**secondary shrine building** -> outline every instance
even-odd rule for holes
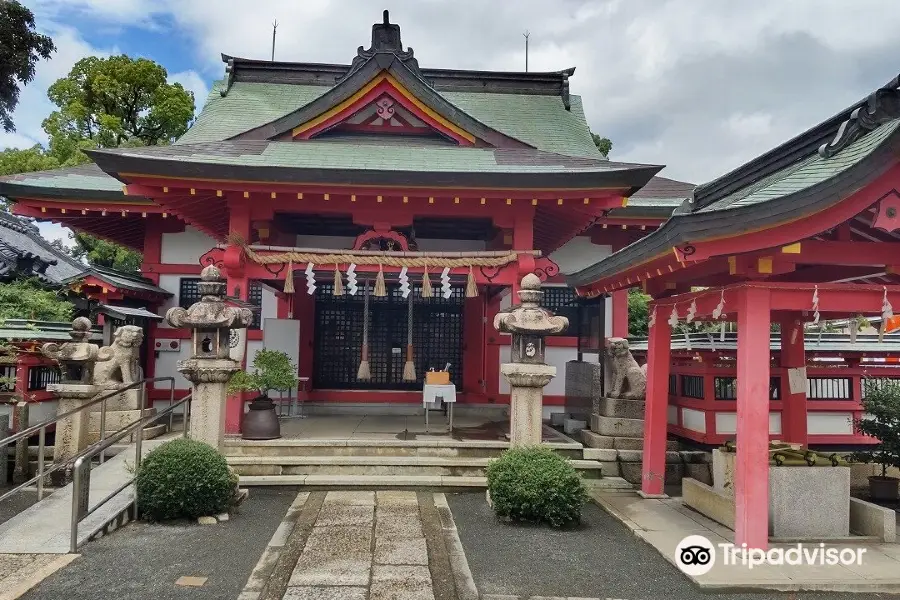
[[[385,11],[383,23],[374,24],[369,49],[360,48],[349,65],[275,62],[224,56],[226,76],[214,88],[191,129],[172,146],[91,150],[89,165],[2,178],[0,192],[14,201],[17,214],[53,221],[142,251],[142,274],[173,297],[144,307],[160,313],[173,305],[188,306],[198,300],[198,274],[205,264],[218,264],[227,278],[229,296],[255,306],[258,318],[234,354],[250,363],[259,347],[281,348],[296,360],[312,403],[419,403],[424,371],[448,367],[461,403],[507,403],[509,391],[498,370],[509,354],[509,340],[492,329],[493,315],[511,302],[518,280],[532,271],[553,287],[544,295],[547,307],[563,313],[572,308],[575,292],[564,285],[564,275],[580,270],[657,228],[690,193],[692,185],[655,177],[661,166],[610,162],[595,148],[579,97],[569,91],[574,68],[552,72],[496,72],[422,68]],[[176,375],[175,363],[189,355],[188,332],[153,323],[147,332],[153,352],[144,369],[148,376]],[[565,362],[575,357],[577,325],[549,343],[548,358],[561,374],[547,389],[547,405],[563,404]],[[624,289],[607,301],[607,332],[627,335],[627,298]],[[240,407],[231,406],[228,430],[237,429]],[[368,359],[371,377],[359,378],[362,359]],[[403,369],[410,360],[416,367],[413,379]]]

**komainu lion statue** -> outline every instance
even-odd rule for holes
[[[607,338],[606,343],[606,360],[610,368],[612,383],[607,392],[607,396],[611,398],[631,399],[644,400],[646,392],[646,366],[640,367],[632,355],[629,348],[628,340],[623,338]]]
[[[93,381],[95,385],[110,388],[115,388],[121,385],[128,385],[134,383],[138,380],[138,366],[140,347],[143,341],[143,331],[140,327],[132,325],[124,325],[114,331],[112,344],[101,348],[99,352],[99,359],[95,366]]]

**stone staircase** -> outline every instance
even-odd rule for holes
[[[490,461],[508,447],[508,443],[497,441],[416,440],[318,440],[286,439],[259,441],[227,439],[224,449],[228,462],[241,477],[241,485],[299,485],[315,487],[359,487],[363,486],[393,488],[424,487],[457,488],[486,488],[485,470]],[[603,477],[603,466],[599,461],[585,458],[581,443],[548,443],[556,451],[570,459],[589,487],[631,488],[621,477]]]
[[[600,461],[604,473],[617,475],[632,484],[641,484],[642,474],[644,415],[644,401],[608,398],[599,398],[598,411],[590,416],[590,430],[584,429],[581,433],[582,441],[585,445],[584,458]],[[701,451],[680,451],[676,440],[667,440],[665,484],[678,484],[685,475],[703,481],[709,480],[709,454]]]

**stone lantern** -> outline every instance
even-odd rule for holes
[[[512,363],[501,364],[501,371],[511,386],[510,446],[518,446],[540,444],[542,437],[542,403],[543,389],[556,374],[556,367],[545,364],[545,339],[547,335],[563,332],[568,328],[569,323],[567,318],[559,316],[540,306],[542,295],[540,278],[533,274],[528,274],[522,279],[518,295],[521,303],[495,315],[494,326],[499,332],[512,334],[511,355]]]
[[[232,329],[245,328],[252,323],[253,316],[250,309],[227,306],[225,302],[226,284],[217,267],[210,265],[203,269],[198,286],[202,299],[187,309],[177,307],[169,309],[166,314],[166,321],[172,326],[178,328],[186,327],[192,329],[192,357],[178,362],[177,368],[192,384],[192,396],[190,406],[190,437],[207,443],[218,449],[223,445],[225,429],[225,408],[228,382],[233,374],[242,368],[239,363],[229,358],[229,343]]]
[[[72,329],[69,334],[73,341],[62,343],[47,343],[42,346],[42,353],[58,363],[61,375],[60,383],[47,384],[47,391],[56,393],[59,397],[57,414],[62,414],[76,409],[95,396],[101,389],[93,383],[94,366],[99,359],[100,350],[99,345],[88,342],[92,332],[92,323],[86,317],[78,317],[72,323]],[[54,451],[54,463],[70,460],[87,447],[90,411],[82,410],[62,420],[57,423]]]

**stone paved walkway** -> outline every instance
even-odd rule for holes
[[[284,600],[320,600],[329,599],[354,600],[385,600],[399,598],[411,600],[434,600],[426,539],[419,513],[419,503],[415,492],[330,491],[326,496],[299,559],[290,576]]]

